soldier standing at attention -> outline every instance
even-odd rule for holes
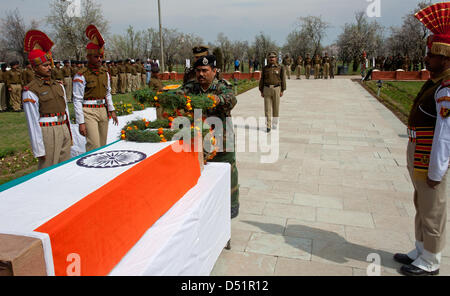
[[[19,69],[19,61],[15,61],[10,64],[11,70],[6,72],[6,83],[7,87],[10,97],[10,105],[16,113],[21,111],[21,93],[23,85],[22,73]]]
[[[137,78],[138,73],[136,65],[136,63],[133,58],[131,61],[131,90],[132,92],[137,90]]]
[[[305,64],[305,73],[306,79],[309,79],[310,77],[312,65],[312,60],[309,53],[306,55]]]
[[[131,60],[129,59],[127,59],[125,63],[126,82],[126,87],[127,85],[126,91],[127,93],[132,91],[132,69]]]
[[[330,58],[328,57],[328,53],[325,53],[325,57],[324,55],[322,62],[323,68],[323,79],[328,79],[329,75],[330,67]]]
[[[227,118],[231,118],[231,111],[237,103],[236,97],[234,96],[232,88],[225,82],[217,79],[216,64],[216,57],[211,55],[198,59],[194,65],[196,72],[196,81],[191,81],[183,87],[183,92],[187,95],[202,95],[209,94],[213,96],[216,103],[216,107],[208,111],[206,117],[214,116],[219,118],[223,123],[224,131],[215,131],[215,135],[216,139],[222,139],[222,143],[225,148],[220,150],[210,162],[225,162],[231,164],[231,218],[235,218],[239,212],[239,196],[238,173],[236,162],[236,157],[233,126],[229,124]],[[230,146],[233,151],[228,151]]]
[[[429,37],[427,43],[428,51],[425,59],[426,67],[431,73],[431,78],[425,83],[414,101],[408,120],[408,132],[410,140],[407,149],[407,167],[415,190],[414,195],[414,204],[416,209],[415,226],[415,248],[407,254],[395,254],[393,259],[403,264],[400,270],[403,274],[411,276],[438,275],[442,256],[446,241],[447,209],[447,184],[450,150],[450,31],[447,25],[450,21],[450,2],[445,2],[432,5],[421,10],[415,16],[421,22],[434,34]]]
[[[259,85],[259,89],[264,100],[265,112],[266,120],[267,132],[270,132],[272,128],[276,129],[278,123],[280,99],[286,89],[286,79],[285,68],[277,63],[277,56],[276,52],[270,52],[268,56],[268,63],[262,70],[262,74]],[[272,124],[272,116],[273,118],[273,127]]]
[[[7,109],[6,86],[5,88],[6,80],[6,64],[2,64],[1,66],[0,73],[0,111],[6,111]]]
[[[38,158],[38,169],[42,169],[59,163],[67,160],[71,158],[71,152],[72,140],[70,132],[69,113],[67,105],[64,87],[61,83],[51,79],[52,56],[50,50],[54,43],[42,32],[35,30],[27,31],[25,38],[25,44],[24,49],[28,54],[28,58],[33,68],[36,75],[34,80],[24,87],[22,96],[25,114],[27,121],[31,145],[34,156]]]
[[[34,72],[30,63],[28,62],[30,61],[25,61],[25,68],[22,73],[23,79],[23,84],[26,85],[30,83],[30,82],[34,80],[35,76]]]
[[[106,145],[108,130],[109,115],[111,116],[115,125],[118,125],[118,121],[113,104],[111,93],[110,78],[108,72],[100,66],[104,55],[104,41],[100,33],[94,25],[89,25],[86,30],[86,36],[91,41],[87,46],[87,52],[88,66],[80,71],[74,78],[73,96],[74,100],[74,108],[76,116],[76,121],[79,125],[79,131],[81,135],[86,137],[87,142],[86,147],[86,151],[90,151]]]
[[[72,102],[72,69],[68,60],[65,60],[63,61],[64,65],[62,69],[62,70],[64,85],[65,90],[67,99],[68,102]]]
[[[209,55],[209,47],[204,45],[198,45],[200,46],[196,46],[192,49],[194,58],[192,64],[196,64],[194,63],[201,57],[203,57]],[[187,84],[189,82],[194,82],[196,78],[196,74],[195,70],[193,66],[189,67],[191,68],[186,68],[185,71],[183,81],[183,85]]]
[[[151,71],[152,71],[151,77],[152,75],[152,77],[148,85],[150,89],[159,92],[163,91],[164,86],[159,78],[159,71],[160,71],[158,67],[152,67]]]
[[[321,63],[321,59],[319,55],[317,53],[314,59],[314,77],[315,79],[319,79],[320,75]]]
[[[330,79],[334,79],[334,75],[336,67],[336,61],[335,56],[332,56],[330,60]]]
[[[289,80],[291,76],[291,72],[292,58],[288,55],[290,54],[286,54],[282,62],[285,68],[285,72],[287,76],[287,77]]]
[[[297,79],[301,79],[301,75],[302,69],[304,65],[304,62],[302,57],[300,55],[297,59],[297,65],[296,69]]]
[[[118,69],[119,81],[119,86],[120,92],[121,94],[125,94],[127,89],[127,77],[126,68],[124,64],[123,60],[119,60],[118,63],[119,64],[117,68]]]
[[[56,61],[55,66],[52,70],[52,79],[55,80],[60,81],[62,84],[64,81],[64,77],[63,72],[60,66],[61,66],[61,63]]]
[[[110,68],[111,82],[111,93],[112,95],[116,95],[117,94],[118,86],[118,69],[116,63],[116,61],[112,61],[111,64]]]

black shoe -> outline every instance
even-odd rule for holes
[[[231,219],[232,219],[238,216],[239,212],[239,204],[236,206],[231,207]]]
[[[269,128],[267,128],[266,132],[269,133],[270,133],[271,129]]]
[[[413,265],[403,265],[400,270],[400,271],[403,275],[410,276],[427,276],[438,275],[439,273],[439,269],[435,271],[429,272],[422,269]]]
[[[405,265],[409,265],[413,263],[415,261],[406,255],[407,254],[396,253],[393,258],[397,262]]]

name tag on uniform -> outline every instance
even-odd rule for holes
[[[48,94],[48,91],[41,93],[42,96],[44,96]]]
[[[275,74],[279,74],[280,73],[276,70],[275,69]]]

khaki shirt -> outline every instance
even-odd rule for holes
[[[63,70],[59,68],[57,68],[55,67],[52,71],[52,79],[57,80],[63,81],[64,79]]]
[[[137,66],[135,65],[136,66],[131,66],[131,73],[132,75],[136,75],[138,72]]]
[[[132,65],[127,63],[125,66],[125,73],[131,73],[132,71]]]
[[[12,86],[10,85],[16,84],[23,85],[22,74],[23,73],[19,70],[11,69],[11,70],[6,72],[6,79],[7,88],[9,88]]]
[[[62,73],[63,77],[68,78],[66,77],[71,77],[72,75],[72,69],[69,65],[69,67],[64,66],[62,69]]]
[[[284,91],[286,89],[285,68],[277,64],[272,65],[268,64],[263,68],[262,73],[262,74],[259,86],[260,91],[263,92],[265,86],[276,85],[281,86],[281,91]]]
[[[60,83],[52,79],[46,80],[37,77],[27,85],[23,90],[29,90],[35,94],[39,99],[39,112],[41,115],[45,114],[64,113],[66,110],[66,103],[63,89]]]
[[[26,68],[22,73],[23,80],[23,84],[26,85],[28,84],[35,79],[35,76],[34,71],[28,68]]]

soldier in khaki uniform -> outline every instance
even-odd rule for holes
[[[141,89],[142,87],[143,89],[146,84],[147,77],[147,73],[145,68],[144,61],[141,61],[141,65],[140,63],[141,69]]]
[[[289,80],[291,76],[291,72],[292,58],[288,55],[290,54],[286,54],[283,60],[282,59],[282,64],[283,64],[285,68],[285,72],[287,76],[287,77]]]
[[[114,124],[118,125],[118,120],[115,111],[111,95],[110,78],[109,74],[101,65],[102,59],[104,55],[104,41],[100,33],[94,25],[89,25],[86,30],[86,35],[91,42],[87,46],[87,51],[88,67],[82,70],[75,76],[73,89],[74,107],[76,117],[76,121],[79,125],[79,131],[81,135],[86,137],[86,151],[90,151],[106,145],[108,130],[109,116],[112,117]]]
[[[68,60],[64,60],[63,63],[64,65],[62,69],[61,70],[63,78],[63,84],[65,89],[67,100],[68,102],[72,102],[72,68],[69,61]]]
[[[112,61],[111,64],[110,68],[111,82],[111,94],[113,95],[117,94],[118,90],[118,78],[119,80],[118,73],[118,68],[115,61]]]
[[[119,89],[121,94],[125,94],[127,89],[127,78],[126,67],[123,62],[123,60],[120,60],[119,59],[117,68],[119,77]]]
[[[323,74],[323,79],[328,79],[329,75],[330,67],[330,59],[327,52],[325,55],[322,60]]]
[[[314,77],[315,79],[319,79],[320,77],[321,63],[321,59],[319,55],[317,53],[314,59]]]
[[[309,79],[310,77],[312,66],[313,61],[312,60],[309,53],[306,55],[305,64],[305,73],[306,79]]]
[[[30,83],[30,82],[34,80],[35,76],[34,72],[31,65],[27,60],[25,63],[25,68],[22,73],[23,80],[23,84],[26,85]]]
[[[209,55],[209,47],[204,45],[199,45],[192,48],[194,58],[193,60],[192,66],[196,61],[201,57],[203,57]],[[185,71],[183,81],[183,85],[185,85],[189,82],[191,82],[195,81],[196,77],[195,68],[191,66],[190,68],[186,68]]]
[[[33,68],[36,75],[35,79],[25,86],[22,95],[24,110],[27,121],[31,145],[34,156],[38,158],[38,169],[43,169],[67,160],[71,158],[71,152],[72,140],[70,132],[69,113],[66,102],[65,91],[63,85],[51,78],[52,57],[50,51],[53,43],[43,32],[32,30],[25,35],[25,51],[28,52],[28,58]]]
[[[297,79],[301,79],[301,75],[302,69],[304,66],[304,62],[302,56],[298,56],[296,64],[297,64],[296,69]]]
[[[268,56],[268,65],[265,66],[262,71],[262,74],[259,85],[259,89],[264,100],[267,131],[267,132],[271,132],[271,128],[277,128],[279,113],[280,97],[282,97],[284,92],[286,89],[286,79],[285,68],[277,63],[277,56],[276,52],[270,52]],[[272,115],[273,117],[273,127],[272,124]]]
[[[54,80],[61,81],[63,84],[64,80],[64,76],[63,71],[61,67],[61,63],[56,61],[55,66],[52,70],[52,79]]]
[[[127,93],[132,91],[132,69],[131,60],[129,59],[127,59],[125,65],[125,71],[126,75],[127,87],[126,91]]]
[[[136,64],[134,60],[131,60],[131,90],[132,92],[137,90],[137,72],[138,74]]]
[[[395,254],[393,259],[404,264],[399,271],[405,275],[412,276],[438,275],[444,248],[446,244],[447,208],[447,200],[449,196],[447,192],[447,185],[450,151],[450,31],[447,25],[450,21],[450,16],[441,12],[450,10],[450,2],[445,2],[432,5],[421,10],[415,16],[421,22],[434,34],[430,36],[427,43],[428,51],[425,58],[426,68],[431,72],[431,78],[425,83],[414,101],[408,120],[408,128],[409,142],[407,148],[407,166],[414,189],[414,204],[416,209],[415,226],[415,248],[407,254]]]
[[[6,64],[2,64],[1,66],[0,73],[0,111],[6,111],[7,109],[6,85]]]
[[[155,67],[153,67],[151,71],[152,71],[151,78],[148,85],[150,89],[151,89],[158,92],[162,91],[164,87],[160,79],[159,78],[159,68]]]
[[[330,59],[330,79],[334,79],[334,75],[336,70],[336,60],[335,56],[332,56]]]
[[[10,101],[10,105],[16,113],[21,111],[21,93],[23,85],[22,73],[19,69],[19,61],[15,61],[11,63],[11,70],[6,72],[6,83],[9,94]]]

